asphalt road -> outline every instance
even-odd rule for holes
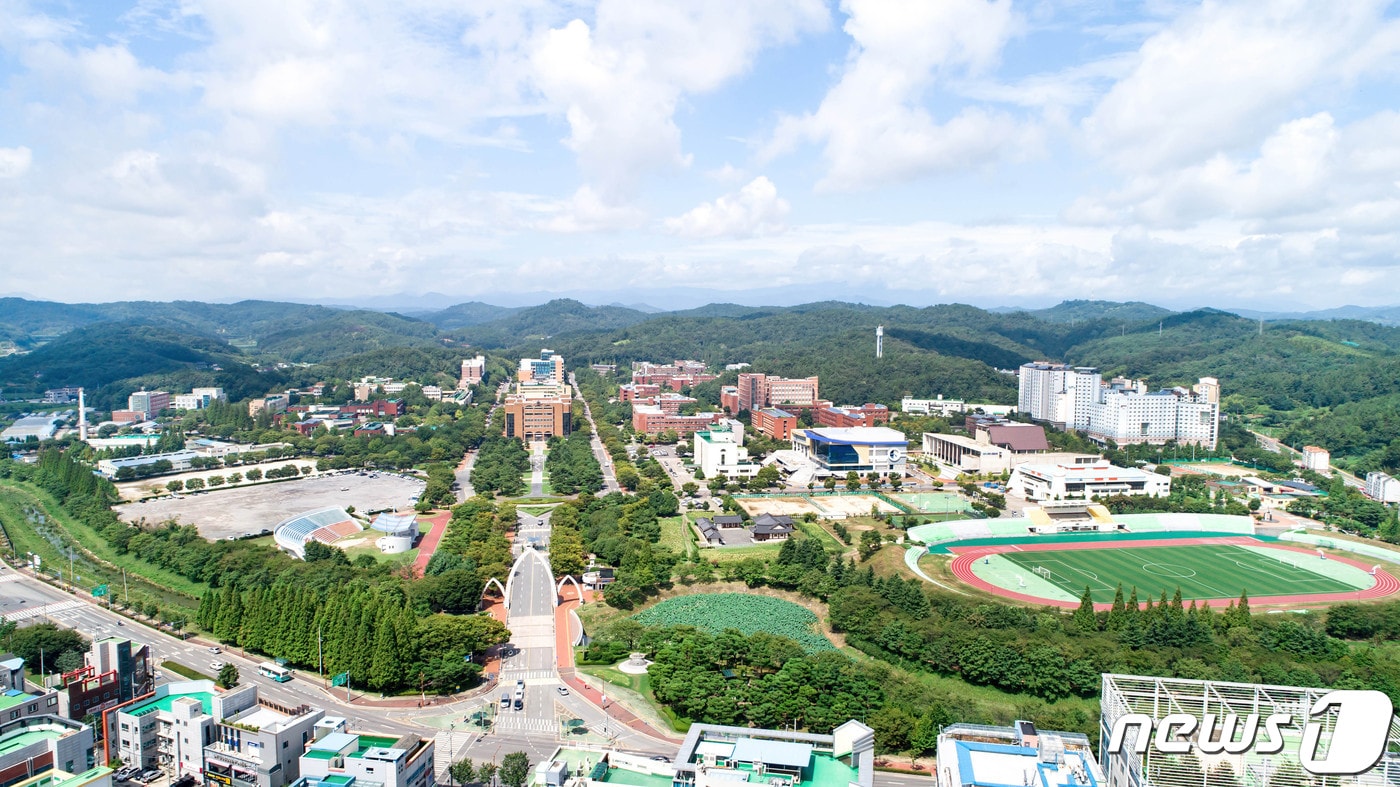
[[[585,415],[592,429],[591,441],[593,452],[603,471],[604,481],[603,495],[622,490],[616,479],[615,469],[610,455],[606,450],[598,435],[596,423],[591,413],[591,409],[586,400],[584,400],[572,373],[569,378],[574,390],[574,396],[584,402],[585,410]]]

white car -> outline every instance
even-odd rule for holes
[[[209,669],[216,671],[222,670],[226,665],[223,661],[214,661],[209,664]]]
[[[208,646],[207,651],[213,654],[217,654],[221,653],[221,648],[218,646]]]

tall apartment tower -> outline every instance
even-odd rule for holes
[[[876,358],[878,359],[883,357],[883,337],[884,333],[882,325],[878,325],[876,333]]]

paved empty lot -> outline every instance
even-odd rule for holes
[[[424,489],[425,481],[384,473],[362,476],[354,473],[323,476],[194,494],[118,506],[117,511],[124,520],[134,522],[144,518],[149,524],[172,520],[195,525],[204,537],[214,539],[260,532],[297,513],[333,505],[354,506],[357,513],[411,507],[411,499]]]

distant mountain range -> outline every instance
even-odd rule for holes
[[[1068,301],[1049,308],[987,310],[959,303],[919,308],[822,301],[783,306],[713,303],[682,310],[657,313],[639,297],[620,304],[593,306],[567,298],[527,307],[466,301],[411,313],[254,300],[229,304],[133,302],[70,304],[0,298],[0,341],[12,342],[22,352],[0,359],[0,395],[23,399],[52,387],[80,384],[96,392],[95,403],[115,404],[140,385],[186,390],[193,385],[222,385],[236,396],[253,396],[295,385],[374,373],[451,384],[462,356],[485,351],[500,370],[546,346],[560,352],[572,369],[593,362],[618,363],[695,358],[715,366],[744,361],[759,371],[791,376],[820,375],[823,395],[844,404],[897,403],[902,396],[943,396],[993,402],[1015,401],[1015,376],[1003,373],[1026,361],[1046,359],[1098,366],[1108,375],[1143,377],[1152,385],[1181,385],[1206,375],[1220,377],[1231,414],[1265,417],[1353,456],[1377,456],[1400,425],[1385,419],[1400,411],[1400,328],[1388,326],[1400,309],[1346,308],[1291,316],[1205,309],[1177,312],[1144,302]],[[885,326],[885,356],[874,359],[875,326]]]

